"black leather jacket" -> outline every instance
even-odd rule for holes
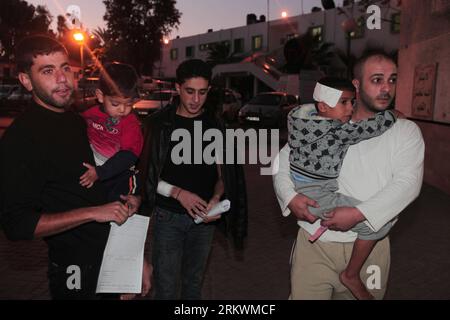
[[[143,193],[142,195],[148,211],[153,212],[156,196],[156,191],[160,175],[164,164],[169,153],[170,139],[173,129],[174,118],[176,113],[176,106],[169,105],[148,117],[145,121],[144,126],[144,134],[145,142],[139,166],[142,178]],[[247,234],[248,220],[246,187],[244,173],[242,166],[238,164],[223,164],[221,167],[225,193],[223,197],[230,200],[231,204],[230,211],[222,215],[222,217],[219,221],[218,226],[227,236],[231,236],[234,241],[236,248],[242,248],[244,239]],[[223,132],[223,137],[225,137],[225,130],[223,124],[212,115],[210,118],[214,126]],[[224,140],[223,159],[226,159],[226,144]]]

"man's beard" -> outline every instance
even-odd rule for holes
[[[71,89],[70,97],[66,100],[60,102],[54,99],[50,93],[50,95],[48,94],[43,90],[36,86],[34,86],[33,91],[34,94],[44,103],[48,105],[59,109],[63,109],[66,111],[70,110],[70,108],[74,100],[74,93],[73,88],[69,88]]]
[[[363,103],[368,111],[375,113],[389,109],[389,107],[392,102],[393,98],[389,93],[383,94],[380,95],[375,98],[373,98],[367,95],[361,85],[360,94],[360,99]],[[378,98],[389,99],[389,103],[387,107],[377,107],[374,100]]]

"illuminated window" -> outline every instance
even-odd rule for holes
[[[170,55],[171,60],[177,60],[178,58],[178,49],[176,48],[172,49],[171,48]]]
[[[320,42],[324,41],[323,40],[323,26],[315,26],[317,27],[313,27],[309,28],[309,32],[315,39],[317,36],[317,40]]]
[[[391,15],[391,32],[394,33],[399,33],[400,31],[400,13],[396,13]]]
[[[257,35],[259,36],[253,36],[252,39],[252,50],[254,51],[261,50],[262,48],[263,43],[263,39],[262,35]]]

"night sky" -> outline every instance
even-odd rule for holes
[[[187,36],[204,33],[209,29],[218,30],[245,25],[246,21],[246,15],[249,13],[255,13],[258,17],[261,15],[267,15],[267,0],[178,0],[176,6],[182,13],[178,30],[174,30],[169,38],[174,38],[178,35],[182,37]],[[56,16],[65,12],[68,5],[78,5],[81,9],[81,18],[85,27],[92,30],[99,26],[104,27],[105,25],[103,18],[105,8],[102,0],[27,0],[27,2],[34,4],[46,5],[53,17],[54,25],[56,25]],[[270,20],[279,19],[282,11],[287,11],[288,16],[297,15],[301,13],[301,4],[303,1],[303,11],[308,14],[313,6],[321,7],[321,0],[270,0],[269,9]],[[343,0],[334,0],[337,5],[341,4]]]

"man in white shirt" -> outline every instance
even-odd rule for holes
[[[273,177],[274,187],[283,215],[287,216],[291,212],[297,217],[300,228],[292,255],[291,276],[291,299],[351,299],[352,295],[339,279],[339,274],[345,269],[351,254],[356,234],[348,230],[358,223],[363,221],[376,232],[389,221],[394,220],[401,211],[418,196],[422,184],[424,151],[424,142],[419,128],[411,120],[399,119],[392,128],[380,136],[351,146],[346,155],[338,180],[340,193],[359,199],[363,202],[355,207],[338,207],[328,214],[328,219],[321,223],[329,228],[316,243],[310,243],[307,238],[317,230],[321,222],[309,212],[308,207],[317,205],[315,201],[295,192],[289,173],[289,145],[283,147],[279,155],[279,170]],[[382,52],[367,52],[355,63],[353,84],[356,86],[357,100],[352,122],[371,117],[377,112],[387,109],[395,95],[397,68],[392,58]],[[387,237],[378,242],[362,269],[361,278],[375,298],[382,299],[385,292],[389,272],[390,258],[389,241]]]

